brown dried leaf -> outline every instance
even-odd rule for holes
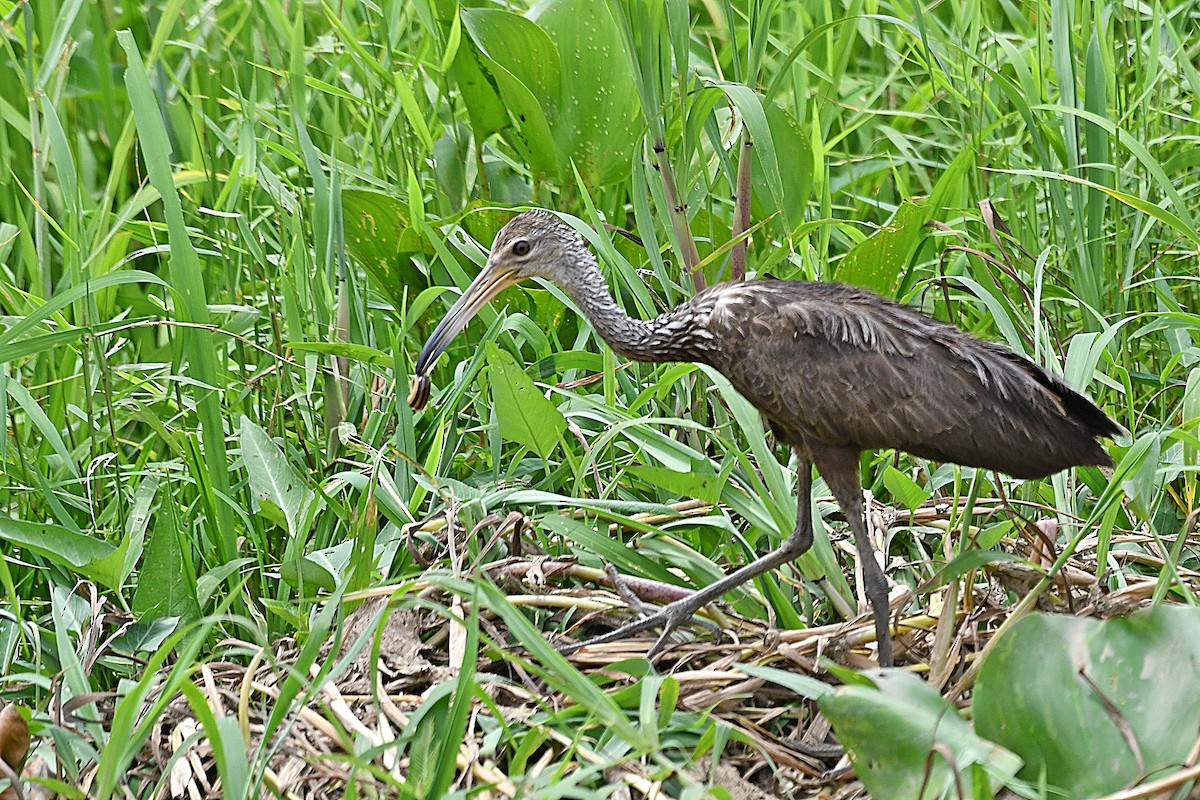
[[[14,777],[18,774],[21,765],[29,751],[30,741],[30,733],[28,725],[20,713],[18,704],[8,703],[0,713],[0,757],[8,767]],[[0,800],[17,800],[21,795],[16,786],[9,786],[0,793]]]

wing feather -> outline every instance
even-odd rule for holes
[[[852,446],[861,450],[892,447],[937,460],[1004,471],[1018,477],[1042,476],[1075,464],[1111,463],[1094,437],[1116,433],[1116,427],[1094,404],[1039,367],[1002,347],[870,293],[838,284],[791,281],[755,281],[714,287],[693,300],[713,337],[715,349],[705,357],[775,424],[811,445]]]

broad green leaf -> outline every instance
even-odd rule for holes
[[[0,538],[45,557],[56,563],[78,570],[92,562],[107,556],[115,551],[115,546],[99,538],[74,532],[60,526],[49,523],[38,523],[19,520],[0,515]]]
[[[305,595],[312,595],[314,588],[332,592],[336,587],[336,580],[335,576],[328,566],[312,556],[305,556],[289,560],[281,564],[279,570],[280,578],[299,590],[305,590]]]
[[[77,532],[55,524],[28,522],[0,516],[0,539],[39,555],[66,568],[74,573],[95,581],[114,591],[120,590],[123,579],[121,569],[129,541],[128,536],[119,548],[100,538]]]
[[[886,296],[891,296],[897,278],[908,265],[927,234],[925,226],[930,220],[948,213],[954,213],[962,205],[966,184],[966,176],[974,164],[972,148],[964,148],[939,177],[927,199],[903,201],[886,225],[866,240],[855,246],[837,266],[835,277],[839,281],[868,288]]]
[[[282,513],[290,536],[289,552],[298,537],[305,533],[299,528],[305,512],[315,496],[296,473],[277,444],[255,423],[244,415],[240,424],[240,439],[243,459],[245,463],[251,489],[257,501],[268,501],[276,506]]]
[[[177,525],[178,517],[168,512],[170,507],[164,507],[156,514],[154,528],[146,546],[145,555],[138,576],[138,584],[132,602],[133,609],[140,617],[154,619],[166,617],[178,617],[185,623],[198,620],[202,612],[198,601],[195,576],[188,574],[182,548],[181,533]]]
[[[1154,499],[1162,487],[1163,479],[1159,471],[1160,455],[1163,443],[1161,430],[1149,430],[1139,435],[1135,443],[1121,460],[1121,467],[1128,463],[1136,468],[1127,473],[1120,473],[1128,475],[1121,482],[1121,487],[1127,496],[1132,507],[1139,516],[1145,518],[1154,506]],[[1140,460],[1132,459],[1140,444],[1147,451]]]
[[[468,36],[463,39],[454,62],[454,73],[471,117],[476,136],[482,137],[499,131],[536,172],[557,176],[560,169],[553,136],[541,101],[524,83],[504,66],[489,57],[467,28]],[[484,21],[489,27],[499,24],[500,17],[486,16]],[[505,19],[517,16],[508,12],[494,9],[490,14],[503,15]],[[472,14],[472,22],[479,23],[480,19]]]
[[[477,199],[469,202],[461,212],[448,220],[458,222],[476,242],[485,247],[490,247],[501,228],[517,215],[518,211],[499,208],[493,204]]]
[[[346,244],[353,254],[366,265],[390,258],[399,253],[420,253],[432,256],[434,251],[411,225],[408,204],[393,195],[376,190],[361,188],[344,188],[341,193],[346,232]]]
[[[897,278],[910,261],[917,248],[927,234],[925,226],[930,217],[928,200],[903,202],[894,214],[891,220],[869,237],[856,245],[837,266],[835,276],[838,281],[868,288],[886,296],[891,296]]]
[[[928,197],[928,208],[932,218],[956,213],[963,205],[968,195],[968,177],[976,164],[976,157],[974,149],[970,147],[964,147],[939,176]]]
[[[763,109],[770,134],[782,189],[782,205],[776,200],[757,140],[754,142],[753,201],[753,213],[758,220],[780,210],[782,215],[786,230],[792,231],[804,222],[812,191],[813,153],[809,137],[788,111],[768,103]]]
[[[424,288],[429,281],[417,267],[411,254],[420,253],[433,256],[433,250],[418,232],[410,225],[408,205],[398,198],[376,190],[349,188],[342,190],[341,197],[346,247],[354,257],[375,279],[377,287],[384,292],[395,308],[403,307],[404,289],[408,286],[410,295]]]
[[[668,492],[684,498],[696,498],[714,504],[719,501],[725,482],[710,470],[685,472],[654,466],[630,466],[630,472],[650,484],[664,489]]]
[[[556,406],[543,396],[534,383],[510,354],[501,350],[493,343],[489,342],[487,348],[488,375],[501,434],[505,438],[528,448],[543,458],[547,458],[566,430],[568,422]]]
[[[931,497],[930,492],[915,482],[907,475],[888,464],[884,471],[883,478],[884,485],[893,496],[903,504],[906,509],[913,511]]]
[[[125,535],[112,553],[107,556],[95,560],[85,567],[91,574],[94,580],[116,590],[120,590],[129,572],[125,568],[127,564],[132,564],[140,553],[134,551],[135,544],[139,551],[142,546],[142,538],[131,535]]]
[[[1031,780],[1042,777],[1070,798],[1089,798],[1112,793],[1141,781],[1165,776],[1185,761],[1200,728],[1200,608],[1165,605],[1127,617],[1102,620],[1062,615],[1034,614],[1018,621],[995,645],[980,670],[972,705],[978,732],[1008,748],[1027,761],[1023,775]]]
[[[556,113],[551,117],[554,139],[564,175],[569,175],[572,162],[588,187],[597,188],[627,178],[643,129],[636,90],[619,29],[606,4],[595,0],[549,0],[533,9],[531,16],[555,44],[560,58],[562,96]]]
[[[498,8],[464,8],[461,13],[464,28],[473,42],[485,56],[506,70],[530,92],[551,119],[561,94],[561,76],[558,68],[559,54],[549,35],[536,23],[518,14]]]
[[[509,118],[497,85],[484,70],[482,61],[484,57],[477,46],[469,41],[459,47],[453,64],[452,73],[464,101],[471,127],[477,137],[483,139],[506,128],[509,124]]]
[[[819,700],[819,707],[831,722],[858,775],[874,800],[908,800],[955,796],[956,772],[967,788],[967,796],[975,797],[991,783],[979,777],[982,771],[998,784],[1011,778],[1021,766],[1021,760],[1002,747],[977,735],[953,706],[918,676],[898,670],[875,670],[863,674],[874,686],[846,685]]]
[[[129,655],[152,653],[158,649],[166,639],[180,627],[181,620],[177,617],[163,617],[152,619],[141,619],[125,628],[123,632],[112,641],[112,648],[118,652]]]

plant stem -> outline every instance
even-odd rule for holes
[[[731,236],[736,240],[743,235],[750,225],[751,215],[751,199],[752,151],[753,143],[748,134],[743,132],[739,152],[735,201],[736,203]],[[731,263],[732,279],[736,281],[743,280],[746,274],[748,239],[742,239],[733,246],[731,254]]]
[[[685,265],[692,278],[695,291],[700,292],[707,286],[704,276],[698,266],[700,259],[687,219],[686,208],[681,199],[666,155],[664,142],[660,138],[654,142],[653,150],[655,154],[656,168],[663,182],[665,196],[669,207],[668,212],[684,259]]]

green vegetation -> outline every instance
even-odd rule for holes
[[[985,644],[1016,660],[999,627],[1030,608],[1113,613],[1145,602],[1195,604],[1197,553],[1186,542],[1196,511],[1200,444],[1200,4],[1049,0],[913,4],[886,0],[546,0],[535,7],[452,0],[0,0],[0,413],[8,427],[0,446],[0,642],[4,696],[32,710],[34,776],[65,797],[153,797],[179,786],[220,797],[600,797],[625,786],[629,796],[730,797],[754,784],[773,796],[810,797],[855,777],[792,745],[827,733],[815,699],[832,716],[865,700],[829,693],[828,683],[864,681],[852,669],[869,667],[870,618],[855,618],[854,556],[822,482],[817,482],[817,547],[795,565],[725,599],[720,641],[698,624],[652,671],[637,640],[563,659],[544,639],[597,633],[603,613],[628,614],[603,572],[606,563],[657,592],[706,583],[793,527],[795,477],[753,410],[714,372],[691,365],[634,365],[614,356],[552,286],[511,288],[455,343],[433,372],[433,397],[423,412],[408,410],[408,373],[425,336],[482,265],[488,245],[513,208],[545,206],[581,219],[622,304],[648,318],[717,279],[770,276],[858,282],[1024,353],[1084,390],[1132,434],[1109,447],[1116,470],[1083,469],[1030,483],[883,451],[862,461],[891,580],[914,591],[902,607],[901,660],[922,675],[879,678],[898,717],[938,725],[949,702],[969,701]],[[1030,798],[1050,790],[957,717],[938,752],[961,755],[977,798],[1010,781]],[[879,798],[911,785],[955,796],[955,770],[924,782],[928,746],[885,763]],[[878,740],[911,745],[921,733],[878,724]],[[1072,634],[1047,625],[1037,648]]]

